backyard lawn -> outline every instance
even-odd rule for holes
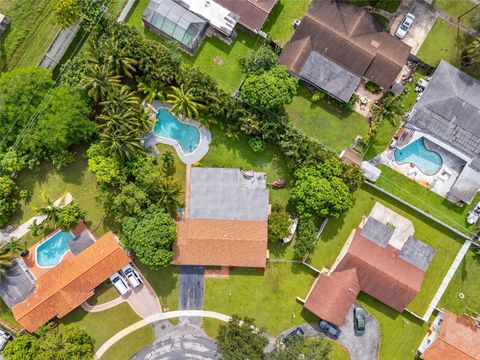
[[[461,239],[457,236],[410,209],[364,184],[355,194],[355,204],[343,218],[333,219],[329,221],[317,243],[316,251],[310,257],[308,262],[319,269],[332,265],[352,230],[358,226],[363,216],[367,216],[375,203],[379,202],[412,221],[415,229],[415,237],[435,248],[436,253],[426,273],[422,288],[413,302],[407,308],[419,315],[423,315],[455,257],[462,244]]]
[[[3,62],[8,70],[22,66],[36,66],[59,30],[60,26],[56,24],[55,16],[53,11],[55,2],[54,0],[2,0],[0,3],[0,12],[6,15],[11,21],[9,30],[4,34],[0,40],[0,56],[3,57],[3,51],[5,56]],[[2,64],[2,60],[0,60],[0,65]]]
[[[4,324],[13,329],[14,330],[18,331],[22,328],[21,327],[15,320],[12,313],[8,307],[0,297],[0,323]]]
[[[328,100],[323,100],[317,104],[310,101],[311,95],[308,89],[304,86],[300,86],[296,95],[293,99],[292,103],[286,106],[285,109],[291,122],[298,128],[310,136],[328,147],[338,153],[344,148],[353,144],[354,140],[357,135],[363,136],[367,133],[368,127],[367,120],[355,112],[342,110],[336,103],[327,103]]]
[[[119,297],[119,294],[113,285],[107,280],[94,289],[95,294],[86,302],[92,306],[106,303]]]
[[[205,278],[205,300],[204,309],[215,311],[229,315],[236,314],[249,316],[255,319],[257,325],[263,328],[271,335],[275,335],[294,325],[309,322],[318,321],[317,317],[303,308],[302,304],[296,300],[296,295],[305,298],[315,278],[315,274],[302,264],[276,263],[270,263],[264,273],[256,269],[236,268],[231,270],[229,279],[221,279]],[[218,324],[211,321],[205,321],[204,326],[208,334],[215,334]]]
[[[294,32],[293,23],[294,19],[302,19],[307,10],[311,0],[279,0],[270,14],[262,30],[270,35],[276,43],[283,47],[290,39]]]
[[[459,16],[465,13],[471,9],[475,6],[475,2],[470,0],[433,0],[432,5],[437,9],[449,15],[456,21]],[[480,8],[476,8],[461,18],[460,22],[474,29],[474,23],[473,19],[475,16],[480,14]]]
[[[153,343],[155,339],[154,336],[153,327],[149,325],[141,328],[121,339],[122,340],[113,345],[101,358],[101,360],[125,360],[129,359],[137,352],[147,346]]]

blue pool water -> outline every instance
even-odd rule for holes
[[[396,162],[400,164],[408,163],[412,163],[418,167],[424,174],[429,175],[433,175],[438,172],[441,168],[442,164],[442,159],[440,155],[436,152],[426,149],[424,143],[423,138],[419,138],[419,139],[409,144],[401,149],[396,149],[394,154]]]
[[[154,130],[154,134],[167,138],[172,139],[177,141],[185,154],[188,154],[192,152],[198,147],[200,140],[200,135],[199,130],[195,127],[178,121],[176,117],[166,109],[162,107],[158,112],[156,117],[157,119]]]
[[[53,267],[60,263],[63,257],[69,250],[68,244],[75,236],[70,232],[59,231],[45,241],[36,248],[36,261],[39,267]]]

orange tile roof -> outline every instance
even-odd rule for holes
[[[177,223],[177,241],[175,247],[175,253],[174,264],[179,265],[231,266],[246,267],[266,267],[267,250],[268,228],[267,221],[212,220],[196,219],[188,219]]]
[[[31,333],[54,317],[63,317],[93,295],[93,289],[99,285],[115,272],[132,261],[120,246],[113,232],[108,232],[93,244],[78,255],[64,259],[61,263],[37,280],[35,291],[22,302],[14,306],[12,310],[16,320]]]
[[[446,360],[480,360],[480,329],[474,326],[473,321],[466,317],[459,316],[446,310],[438,338],[426,349],[421,358],[425,360],[435,360],[439,359]]]

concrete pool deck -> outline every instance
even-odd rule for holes
[[[200,122],[188,118],[184,119],[176,117],[177,121],[196,127],[198,129],[200,137],[199,143],[197,147],[193,152],[186,154],[181,147],[177,140],[168,138],[162,136],[156,135],[153,131],[146,136],[143,140],[144,141],[143,146],[148,149],[158,143],[169,145],[173,147],[181,161],[187,165],[193,164],[199,161],[208,153],[211,140],[211,134]],[[151,103],[147,104],[153,111],[153,117],[156,119],[157,112],[162,108],[170,108],[170,104],[164,104],[154,99]]]

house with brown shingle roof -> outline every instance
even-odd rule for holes
[[[175,253],[174,264],[183,265],[226,266],[265,268],[268,255],[267,245],[268,235],[268,217],[269,213],[268,192],[266,185],[266,177],[264,173],[248,172],[236,169],[194,167],[187,171],[186,202],[184,218],[177,222],[177,239],[174,249]]]
[[[247,29],[255,33],[260,31],[267,20],[270,13],[278,0],[217,0],[218,3],[239,16],[238,23]]]
[[[321,318],[338,326],[342,325],[346,315],[361,290],[399,312],[403,312],[421,289],[425,273],[435,253],[434,249],[413,237],[410,233],[409,220],[377,203],[368,218],[352,233],[340,255],[331,270],[318,276],[304,302],[305,308]]]
[[[386,32],[382,25],[364,9],[349,5],[344,1],[324,0],[313,0],[290,41],[284,48],[279,58],[279,63],[287,66],[293,75],[322,90],[341,101],[348,102],[362,80],[371,81],[388,90],[405,64],[410,52],[410,47],[398,39]]]
[[[480,324],[467,316],[460,316],[448,311],[440,311],[430,327],[418,350],[422,360],[435,360],[439,359],[450,360],[480,360]]]
[[[118,240],[112,232],[108,232],[77,255],[73,255],[66,257],[57,265],[35,279],[33,291],[21,301],[13,305],[12,312],[17,322],[30,332],[34,332],[40,327],[55,317],[61,318],[79,306],[94,295],[94,289],[124,266],[131,262],[130,258],[119,245]]]

